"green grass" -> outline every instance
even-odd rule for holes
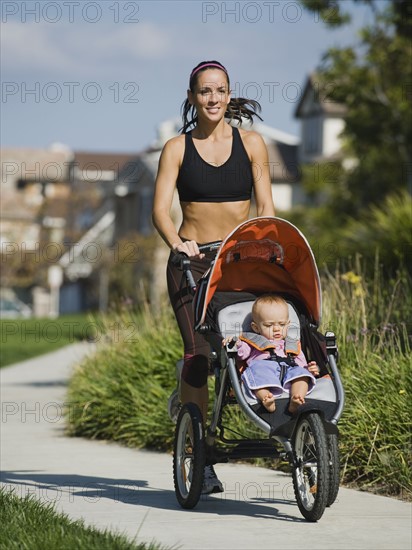
[[[48,549],[71,550],[160,550],[160,546],[156,544],[135,543],[123,534],[113,533],[107,530],[101,532],[95,528],[86,526],[82,520],[71,521],[66,514],[58,513],[52,504],[43,504],[36,500],[31,494],[22,499],[18,498],[15,494],[2,488],[0,492],[1,515],[0,548],[6,550],[41,550]]]
[[[342,472],[344,481],[367,489],[408,498],[412,497],[412,455],[411,436],[412,424],[411,407],[412,387],[411,338],[412,286],[410,277],[404,272],[398,274],[393,280],[383,281],[377,268],[372,279],[367,281],[360,275],[361,269],[359,263],[352,272],[329,274],[325,282],[323,330],[332,329],[338,335],[340,356],[340,368],[346,393],[346,406],[339,424],[341,436]]]
[[[336,333],[340,352],[339,366],[346,392],[346,407],[339,423],[342,464],[342,482],[359,487],[408,498],[412,495],[412,472],[410,435],[412,426],[410,405],[412,392],[410,351],[411,325],[404,322],[411,319],[412,281],[406,273],[401,273],[393,280],[383,280],[377,268],[372,280],[365,280],[360,266],[356,264],[352,271],[344,273],[325,273],[323,280],[323,320],[321,331],[332,330]],[[174,364],[182,356],[182,343],[170,308],[167,304],[154,313],[147,312],[137,320],[132,316],[120,319],[119,324],[126,327],[128,322],[135,325],[134,342],[122,341],[122,332],[116,342],[109,342],[93,357],[87,358],[74,374],[69,387],[69,402],[71,406],[70,433],[74,435],[115,440],[132,447],[145,447],[168,451],[172,449],[173,427],[167,415],[167,398],[175,385]],[[229,422],[237,429],[249,430],[249,426],[237,415]]]
[[[47,353],[74,342],[84,340],[89,340],[98,342],[103,335],[99,322],[87,314],[61,316],[55,319],[4,319],[0,321],[1,339],[0,367],[23,361],[42,354]]]

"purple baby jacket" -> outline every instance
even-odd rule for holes
[[[237,340],[237,354],[240,359],[245,360],[248,365],[255,360],[264,360],[270,358],[270,353],[267,351],[261,351],[251,346],[246,342],[242,340]],[[281,357],[286,357],[285,348],[285,339],[280,340],[273,340],[269,341],[274,345],[274,352]],[[300,351],[298,355],[293,357],[297,366],[303,367],[307,367],[307,361],[302,351]]]

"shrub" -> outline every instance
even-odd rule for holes
[[[72,434],[95,438],[110,439],[121,442],[129,446],[141,447],[145,446],[161,450],[169,449],[173,436],[172,425],[167,414],[166,403],[169,395],[175,385],[174,366],[182,354],[182,346],[170,307],[161,307],[159,313],[153,314],[147,310],[142,313],[124,313],[106,322],[108,339],[102,348],[92,357],[87,358],[75,372],[69,386],[69,429]]]
[[[412,388],[410,353],[411,326],[407,324],[411,310],[411,280],[404,272],[395,280],[383,282],[377,275],[369,283],[358,273],[351,271],[344,274],[329,275],[324,292],[324,327],[337,333],[340,355],[340,368],[346,394],[346,406],[339,424],[342,461],[342,477],[345,482],[387,493],[411,497],[412,490],[410,433],[412,426],[410,407]]]
[[[291,212],[285,213],[285,217],[302,230],[307,237],[314,253],[319,267],[322,268],[326,265],[329,269],[334,269],[338,264],[342,270],[349,270],[350,258],[362,257],[363,261],[362,271],[373,278],[377,258],[386,276],[393,277],[398,270],[407,270],[412,273],[411,263],[412,251],[412,198],[408,192],[404,191],[387,197],[380,206],[372,205],[363,209],[361,217],[354,219],[347,216],[337,224],[335,213],[325,205],[314,208],[297,207]]]

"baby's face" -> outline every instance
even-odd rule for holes
[[[252,329],[266,338],[272,340],[277,340],[284,339],[287,334],[287,330],[289,323],[289,314],[287,306],[280,304],[261,304],[258,308],[255,314],[255,318],[252,324]]]

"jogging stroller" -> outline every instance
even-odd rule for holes
[[[215,397],[210,422],[204,428],[199,407],[193,403],[186,403],[180,409],[175,430],[173,468],[175,492],[178,502],[184,508],[196,507],[201,495],[205,466],[236,459],[261,457],[286,458],[291,466],[295,496],[302,515],[309,521],[317,521],[337,497],[339,486],[338,422],[344,408],[344,392],[337,366],[338,354],[334,332],[323,334],[318,331],[321,319],[321,289],[318,271],[310,246],[301,232],[289,222],[279,218],[266,217],[251,219],[240,225],[221,243],[214,261],[194,290],[195,329],[204,335],[214,351]],[[294,415],[288,412],[289,394],[285,393],[276,398],[276,410],[270,413],[257,401],[247,396],[241,381],[236,352],[231,343],[222,348],[222,340],[229,336],[238,337],[241,332],[250,330],[251,308],[257,296],[269,293],[280,294],[288,303],[291,324],[288,337],[300,341],[301,348],[308,361],[315,360],[321,370],[315,387]],[[263,436],[255,438],[227,437],[223,416],[224,409],[236,405]],[[194,287],[189,258],[180,256],[187,281]]]

